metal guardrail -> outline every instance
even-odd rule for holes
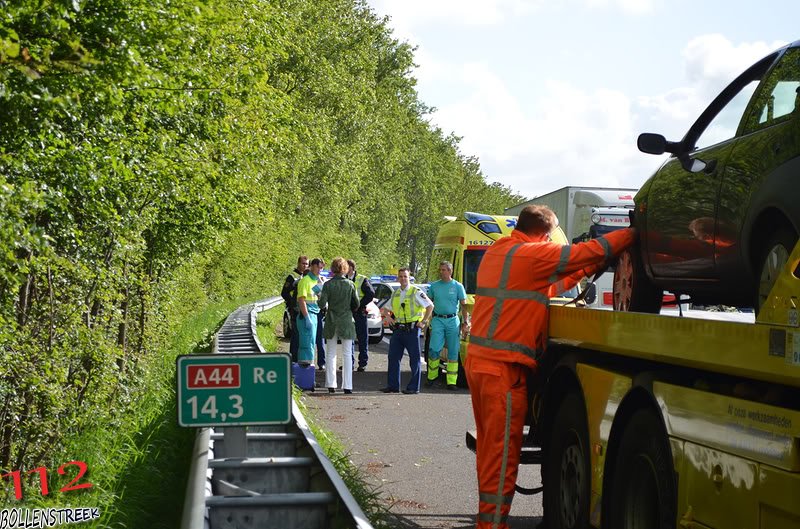
[[[293,402],[291,422],[287,425],[235,428],[198,428],[187,486],[181,529],[261,529],[265,528],[350,529],[373,529],[369,521],[330,461],[324,453],[298,407]],[[238,309],[229,316],[214,339],[213,353],[265,353],[256,333],[257,313],[283,304],[282,297],[273,297]],[[245,457],[228,457],[233,454],[245,454]]]

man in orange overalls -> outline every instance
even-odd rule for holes
[[[549,233],[558,226],[558,220],[552,210],[545,206],[532,205],[522,209],[515,229],[510,236],[498,240],[487,250],[479,268],[471,334],[465,366],[477,429],[477,470],[479,486],[479,500],[478,529],[506,529],[517,477],[524,423],[528,405],[527,388],[528,375],[536,370],[547,343],[549,298],[573,287],[584,277],[601,269],[607,261],[635,242],[635,229],[618,230],[591,241],[563,246],[549,240]]]

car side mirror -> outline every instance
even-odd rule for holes
[[[640,151],[644,153],[658,155],[663,154],[666,150],[667,141],[663,135],[650,133],[641,133],[637,140],[637,146]]]
[[[676,154],[681,150],[681,146],[680,142],[673,142],[667,141],[663,135],[651,133],[641,133],[637,140],[637,147],[641,152],[649,154],[660,155],[666,152]]]

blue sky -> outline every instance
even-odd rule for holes
[[[677,141],[714,96],[746,67],[785,43],[799,39],[800,1],[684,0],[367,0],[379,15],[388,15],[396,37],[417,47],[415,75],[421,100],[437,109],[430,120],[442,129],[462,137],[462,154],[478,156],[488,180],[501,182],[529,198],[569,185],[638,188],[663,160],[636,150],[636,138],[640,132],[659,132]]]

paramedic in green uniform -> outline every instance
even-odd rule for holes
[[[317,303],[322,284],[319,276],[323,266],[321,259],[316,258],[311,261],[308,272],[299,282],[297,288],[297,307],[298,311],[296,323],[299,337],[298,364],[308,365],[314,362],[314,357],[318,317],[320,309]]]
[[[433,316],[430,324],[431,332],[427,368],[427,385],[432,386],[439,376],[440,362],[442,347],[447,346],[446,380],[448,390],[457,390],[458,362],[460,346],[460,323],[463,322],[465,328],[469,328],[469,314],[466,308],[466,294],[463,285],[452,278],[452,263],[443,260],[439,265],[440,280],[431,283],[428,290],[428,295],[434,304]],[[464,320],[460,320],[458,316],[460,307]]]

